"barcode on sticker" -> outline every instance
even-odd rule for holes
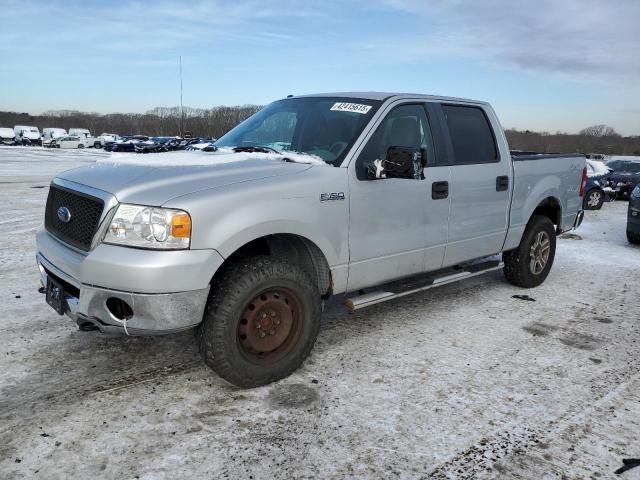
[[[368,105],[351,103],[340,103],[340,102],[333,105],[330,110],[332,111],[336,111],[353,112],[357,113],[364,114],[368,113],[372,106]]]

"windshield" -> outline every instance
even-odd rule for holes
[[[280,100],[267,106],[234,128],[218,140],[215,145],[219,147],[260,147],[284,153],[289,152],[303,153],[317,156],[329,164],[339,166],[351,146],[380,105],[380,101],[364,99],[336,97],[303,97]]]

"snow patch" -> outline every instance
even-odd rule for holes
[[[230,148],[220,148],[216,152],[190,151],[177,151],[154,154],[136,154],[120,152],[114,152],[111,156],[98,159],[98,163],[130,164],[152,166],[179,166],[210,165],[232,163],[255,159],[266,159],[280,162],[284,160],[299,163],[328,166],[321,158],[314,155],[288,152],[279,153],[235,152]]]

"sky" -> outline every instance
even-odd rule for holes
[[[481,0],[351,0],[297,1],[293,0],[131,1],[60,1],[0,0],[0,109],[38,114],[44,111],[66,109],[95,112],[143,112],[158,106],[179,105],[179,55],[183,64],[184,105],[205,108],[220,105],[263,104],[293,94],[345,91],[385,91],[422,93],[479,99],[491,102],[505,127],[554,132],[574,132],[593,124],[608,124],[624,135],[640,135],[640,0]]]

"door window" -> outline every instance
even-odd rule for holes
[[[454,105],[441,105],[449,131],[454,153],[454,164],[474,164],[499,162],[494,135],[485,113],[481,108],[468,106]]]
[[[377,159],[384,159],[389,147],[405,147],[417,149],[422,149],[426,152],[427,164],[432,164],[435,160],[435,154],[431,132],[424,107],[419,104],[397,106],[389,113],[378,127],[359,156],[356,165],[358,179],[363,180],[367,178],[366,172],[368,165]]]

